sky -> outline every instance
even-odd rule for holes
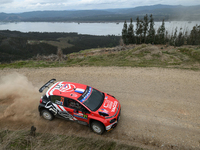
[[[123,8],[131,8],[139,6],[146,6],[159,4],[170,5],[181,5],[185,6],[200,5],[200,0],[0,0],[0,12],[9,13],[16,13],[32,11],[56,10],[81,10],[100,9],[104,9]]]

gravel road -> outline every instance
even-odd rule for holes
[[[6,69],[0,70],[0,89],[1,93],[0,100],[0,125],[1,129],[17,129],[28,128],[32,125],[36,126],[38,132],[48,132],[91,137],[102,139],[113,140],[150,149],[200,149],[200,71],[180,70],[172,69],[152,68],[106,67],[68,67],[64,68],[50,68],[32,69],[28,68],[18,69]],[[85,84],[92,86],[100,90],[113,95],[118,99],[122,107],[121,117],[118,125],[113,131],[106,133],[101,136],[94,134],[88,127],[67,121],[56,119],[50,122],[45,120],[40,117],[37,108],[41,94],[37,90],[51,78],[56,78],[58,82],[63,80]]]

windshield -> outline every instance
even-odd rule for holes
[[[104,93],[102,93],[99,91],[93,88],[89,87],[89,89],[87,93],[83,99],[81,100],[84,100],[83,103],[85,105],[92,111],[94,111],[98,110],[103,103],[104,99]]]

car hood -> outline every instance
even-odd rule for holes
[[[104,101],[100,108],[98,110],[99,114],[103,116],[109,116],[107,117],[112,116],[113,116],[115,115],[117,110],[118,110],[119,103],[117,99],[115,97],[105,93]]]

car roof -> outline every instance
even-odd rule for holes
[[[62,81],[61,82],[57,82],[53,85],[47,90],[46,95],[48,97],[53,95],[66,97],[74,99],[76,99],[76,100],[83,94],[87,87],[88,86],[83,84],[70,82]]]

